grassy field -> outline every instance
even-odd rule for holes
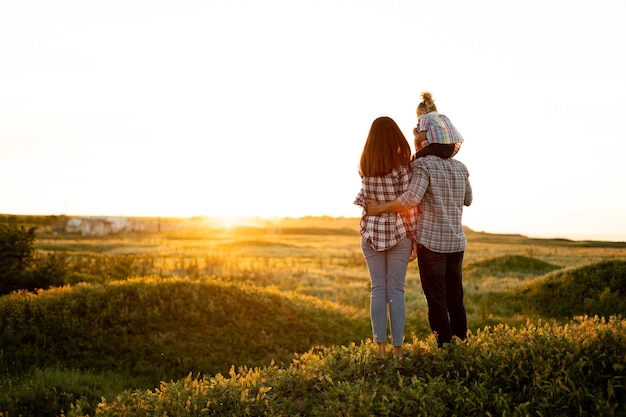
[[[411,386],[411,395],[434,395],[431,415],[550,415],[554,404],[546,399],[561,388],[539,390],[541,374],[545,383],[568,385],[571,393],[559,416],[578,408],[580,415],[615,415],[623,399],[626,335],[622,318],[626,309],[626,243],[531,239],[519,235],[494,235],[467,231],[469,245],[463,262],[468,324],[472,335],[467,345],[452,347],[448,361],[433,347],[416,261],[410,265],[406,281],[408,360],[404,363],[377,360],[369,349],[369,277],[359,244],[358,219],[325,218],[267,220],[241,227],[219,228],[205,219],[164,219],[164,231],[91,237],[65,233],[59,225],[65,218],[19,218],[20,223],[39,228],[37,248],[41,253],[62,253],[69,271],[67,287],[0,297],[0,415],[423,415],[418,401],[413,406],[394,399]],[[596,365],[588,356],[593,353],[570,347],[590,338],[589,347],[612,359],[596,393],[598,382],[584,372],[551,379],[549,374],[577,368],[585,360],[590,371]],[[506,377],[485,369],[489,360],[503,373],[503,352],[524,356],[519,377]],[[471,406],[455,397],[471,387]],[[550,359],[559,351],[571,349],[573,358]],[[503,389],[500,400],[481,390]],[[434,400],[443,391],[448,399],[445,407]],[[539,391],[513,394],[529,384]],[[473,372],[484,374],[484,386],[474,380]],[[520,340],[533,342],[520,352]],[[378,380],[382,391],[372,394]],[[379,405],[373,398],[387,398]]]

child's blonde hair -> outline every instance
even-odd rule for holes
[[[419,103],[416,112],[425,114],[433,111],[437,111],[436,104],[435,106],[434,100],[430,92],[422,92],[421,94],[422,102]]]

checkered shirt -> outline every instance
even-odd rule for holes
[[[473,199],[472,190],[469,180],[469,172],[463,163],[453,158],[444,159],[431,155],[415,159],[412,165],[413,171],[412,180],[407,191],[397,198],[403,207],[412,207],[420,203],[420,216],[415,219],[415,238],[418,244],[422,244],[431,251],[443,253],[451,253],[464,251],[467,243],[462,224],[462,218],[463,206],[469,206]]]
[[[426,131],[426,136],[428,143],[453,144],[459,144],[463,142],[463,139],[460,133],[451,122],[447,116],[433,111],[424,115],[419,118],[417,128],[418,132]]]
[[[360,233],[367,243],[376,251],[384,251],[393,247],[404,237],[413,238],[412,225],[414,224],[417,211],[417,206],[400,213],[383,213],[377,216],[368,216],[365,209],[367,200],[372,199],[382,203],[392,201],[396,199],[407,190],[411,179],[411,174],[407,168],[401,168],[383,176],[373,177],[362,177],[362,187],[354,202],[364,208],[360,224]]]

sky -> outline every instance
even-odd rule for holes
[[[523,234],[532,237],[597,238],[626,241],[626,196],[624,158],[626,147],[626,54],[624,50],[626,5],[623,1],[531,0],[520,2],[485,1],[351,0],[110,0],[105,2],[77,0],[0,0],[0,214],[161,216],[246,216],[250,217],[361,216],[360,208],[352,204],[360,186],[358,163],[371,122],[380,115],[394,118],[411,144],[420,92],[431,91],[440,112],[448,116],[466,139],[457,157],[469,168],[475,202],[464,210],[463,224],[476,231]]]

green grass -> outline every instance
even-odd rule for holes
[[[100,403],[97,416],[156,416],[175,415],[180,417],[202,415],[255,416],[374,416],[383,415],[398,416],[503,415],[520,416],[533,415],[568,416],[573,415],[606,416],[624,415],[624,370],[626,350],[626,321],[617,319],[607,320],[579,318],[566,327],[548,324],[529,325],[521,329],[499,326],[479,331],[464,344],[455,344],[440,350],[431,343],[419,340],[405,346],[406,355],[401,362],[390,357],[380,359],[370,343],[364,343],[313,349],[297,357],[287,366],[272,365],[260,368],[231,369],[230,375],[198,378],[191,375],[178,381],[161,384],[159,388],[147,391],[128,391]],[[68,415],[76,417],[85,415],[81,409],[75,409]]]
[[[280,220],[259,226],[215,231],[195,221],[177,223],[169,218],[168,232],[119,235],[97,238],[45,232],[38,234],[38,250],[67,255],[70,268],[70,285],[33,294],[21,293],[0,297],[0,416],[121,415],[345,415],[623,415],[624,381],[626,243],[530,239],[516,235],[492,235],[468,231],[469,245],[465,255],[464,284],[471,337],[467,343],[437,351],[428,326],[426,306],[415,261],[410,265],[406,280],[407,324],[404,362],[377,358],[370,341],[368,272],[359,247],[358,219],[309,218]],[[56,224],[60,219],[27,218],[28,223]],[[599,315],[613,320],[574,318]]]

